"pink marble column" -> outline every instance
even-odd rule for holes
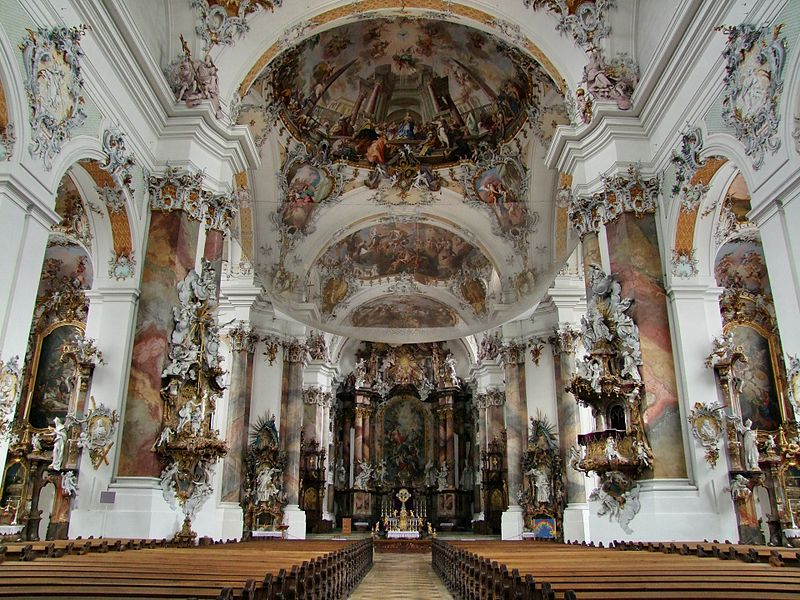
[[[245,476],[245,458],[250,424],[249,419],[252,390],[253,354],[257,337],[246,328],[240,325],[229,333],[232,351],[232,362],[230,370],[230,385],[227,417],[226,440],[229,450],[223,461],[221,500],[227,502],[241,502]]]
[[[517,498],[522,484],[522,472],[521,455],[527,441],[528,424],[527,409],[523,375],[525,351],[523,346],[508,343],[503,350],[503,359],[505,367],[506,393],[507,460],[508,470],[508,498],[510,507],[518,504]]]
[[[455,463],[454,424],[454,410],[452,404],[452,397],[448,396],[447,401],[448,403],[444,410],[445,414],[446,455],[448,468],[448,486],[453,489],[455,481]]]
[[[282,438],[281,442],[287,455],[287,461],[284,473],[284,486],[287,497],[286,505],[299,505],[299,499],[300,440],[301,436],[303,405],[303,391],[302,387],[303,371],[306,353],[305,346],[297,341],[286,343],[284,350],[284,384],[285,402],[282,402],[281,423]]]
[[[161,467],[152,448],[162,426],[163,401],[160,392],[162,384],[161,374],[167,359],[170,337],[174,327],[172,308],[178,304],[177,285],[195,265],[195,260],[200,224],[181,211],[167,212],[152,210],[146,250],[142,266],[142,280],[134,339],[129,382],[123,420],[118,476],[160,477]]]
[[[355,429],[354,442],[355,446],[354,451],[354,477],[360,473],[360,463],[363,459],[363,433],[364,407],[358,404],[355,408]]]
[[[371,459],[372,430],[371,423],[371,414],[372,412],[371,407],[365,407],[363,421],[363,444],[362,457],[368,464]]]
[[[637,216],[625,212],[617,220],[606,224],[611,270],[619,277],[623,296],[634,300],[629,313],[639,328],[643,364],[641,370],[646,396],[643,405],[643,418],[647,435],[655,457],[652,473],[652,478],[682,478],[687,476],[683,446],[675,369],[671,339],[667,300],[662,278],[663,267],[660,256],[655,214]]]
[[[441,405],[442,399],[440,398],[440,405],[437,411],[438,423],[438,449],[439,447],[438,456],[439,466],[447,461],[447,445],[446,441],[447,437],[446,422],[446,408]]]

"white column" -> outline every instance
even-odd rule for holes
[[[764,209],[749,215],[758,226],[767,266],[781,341],[782,349],[787,356],[800,356],[800,287],[800,231],[798,227],[800,220],[800,191],[787,199],[768,202]]]
[[[2,360],[6,362],[17,355],[21,372],[23,371],[30,329],[47,241],[51,226],[61,220],[55,212],[45,208],[38,203],[34,204],[9,183],[0,185],[0,235],[3,251],[3,267],[0,271],[0,348]],[[4,472],[8,445],[6,441],[0,440],[0,474]]]
[[[702,539],[738,539],[737,519],[729,491],[728,466],[724,435],[719,439],[720,456],[714,469],[706,462],[704,449],[691,433],[688,416],[695,403],[711,404],[720,398],[713,370],[705,367],[705,360],[711,350],[713,338],[722,333],[722,322],[719,306],[719,296],[723,290],[712,281],[692,281],[687,283],[674,282],[667,291],[670,305],[675,359],[679,386],[679,404],[683,429],[683,441],[689,479],[689,490],[671,492],[666,489],[657,494],[660,516],[653,521],[661,521],[661,527],[653,523],[653,532],[649,531],[651,519],[647,519],[646,505],[643,501],[642,511],[631,524],[639,538],[656,540],[677,539],[695,540]]]
[[[109,464],[102,462],[95,471],[88,450],[83,451],[79,467],[78,490],[71,514],[69,536],[139,537],[148,534],[165,536],[173,531],[174,512],[162,501],[158,501],[159,490],[153,490],[150,506],[154,512],[143,512],[138,503],[142,497],[126,498],[124,491],[115,491],[113,503],[100,503],[100,493],[108,491],[115,471],[121,426],[117,424],[117,437],[107,456]],[[106,363],[95,368],[89,395],[94,398],[97,406],[104,405],[121,416],[129,375],[131,348],[133,340],[138,290],[110,287],[87,291],[90,303],[85,336],[94,339]]]

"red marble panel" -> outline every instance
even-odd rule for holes
[[[659,251],[655,217],[650,215],[639,218],[626,214],[606,226],[612,272],[618,275],[622,288],[622,295],[634,299],[630,314],[639,328],[643,363],[641,370],[646,392],[643,415],[647,436],[655,456],[653,478],[678,478],[686,476],[676,378],[670,331],[667,300],[662,279],[662,268]]]
[[[182,212],[167,213],[152,212],[147,247],[143,268],[141,290],[131,363],[131,371],[123,423],[120,457],[118,472],[119,476],[145,476],[158,477],[162,471],[156,456],[152,451],[152,446],[161,428],[163,402],[160,395],[161,375],[167,356],[170,335],[174,327],[172,308],[178,302],[176,284],[183,279],[195,263],[199,224],[191,220]]]

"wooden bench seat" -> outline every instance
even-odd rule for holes
[[[619,544],[614,549],[542,542],[442,542],[438,539],[434,544],[433,567],[456,598],[505,598],[524,599],[576,598],[580,600],[612,598],[621,600],[637,598],[773,598],[777,599],[800,598],[800,569],[775,563],[775,548],[713,543],[700,545],[700,553],[682,553],[673,551],[679,546]],[[777,556],[791,562],[794,558],[791,548]],[[726,551],[729,557],[739,560],[724,560]],[[774,558],[763,561],[761,556]]]
[[[59,597],[122,598],[246,598],[270,600],[274,598],[336,598],[346,596],[367,572],[372,562],[371,539],[352,543],[327,541],[212,544],[190,548],[167,548],[141,549],[134,552],[107,552],[88,556],[63,553],[60,557],[6,562],[0,566],[0,597],[27,598]]]

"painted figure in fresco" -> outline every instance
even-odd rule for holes
[[[61,470],[67,438],[67,433],[65,424],[61,422],[60,417],[54,417],[54,429],[53,433],[54,437],[53,456],[50,466],[52,469]]]
[[[415,128],[416,124],[413,118],[409,112],[406,112],[402,122],[397,130],[396,137],[404,139],[414,139],[415,135]]]

